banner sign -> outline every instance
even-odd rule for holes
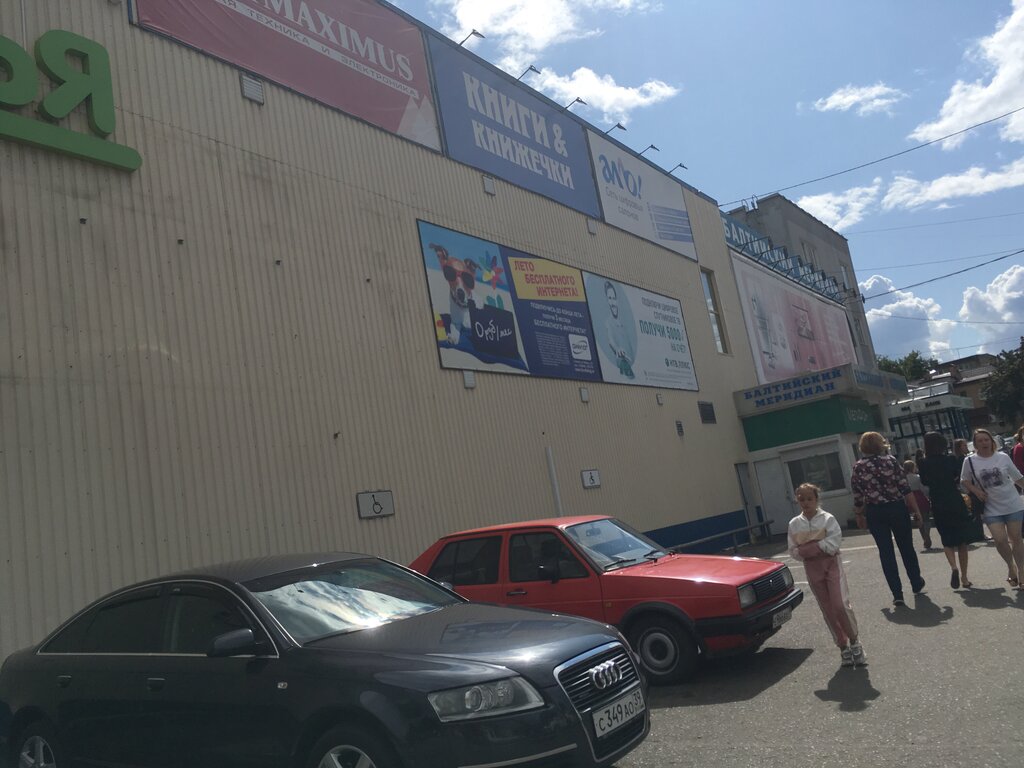
[[[420,221],[419,233],[441,366],[445,368],[502,372],[583,381],[600,381],[697,390],[679,301],[671,299],[504,246]],[[615,298],[608,299],[605,284],[614,286]]]
[[[698,387],[679,301],[594,274],[583,273],[602,373],[603,381],[697,391]]]
[[[403,137],[437,150],[441,147],[421,30],[394,12],[370,0],[144,0],[134,0],[138,25],[168,36]]]
[[[610,224],[695,260],[697,256],[689,217],[686,209],[682,185],[596,133],[588,131],[590,149],[605,221]]]
[[[600,214],[583,128],[570,117],[537,98],[523,85],[510,81],[473,60],[461,50],[433,37],[428,37],[447,152],[452,158],[597,218]]]
[[[807,371],[818,371],[856,362],[856,354],[846,315],[843,309],[817,297],[813,292],[799,287],[740,256],[734,256],[733,261],[748,337],[751,341],[758,381],[764,383],[779,381]]]

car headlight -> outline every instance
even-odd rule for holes
[[[757,602],[756,592],[752,584],[748,584],[739,588],[738,591],[739,600],[741,609],[747,608]]]
[[[784,583],[787,588],[793,587],[794,583],[794,579],[790,570],[787,565],[782,568]]]
[[[504,714],[532,709],[543,706],[543,700],[535,688],[520,676],[501,680],[430,693],[428,699],[440,720],[446,722]]]

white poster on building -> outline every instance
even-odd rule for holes
[[[598,134],[588,130],[590,147],[604,218],[606,222],[695,260],[697,256],[682,186],[672,178],[618,147]]]

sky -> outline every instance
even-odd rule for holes
[[[777,190],[848,238],[877,354],[898,358],[915,349],[942,362],[977,353],[1016,348],[1024,331],[1024,253],[1012,253],[1024,248],[1024,110],[965,132],[970,127],[1024,107],[1024,0],[788,0],[783,3],[706,0],[391,0],[402,10],[459,42],[474,28],[483,35],[464,44],[478,55],[561,103],[583,98],[572,110],[602,130],[621,123],[612,135],[638,152],[653,144],[645,156],[675,174],[728,209]],[[788,187],[869,163],[873,164],[814,183]]]

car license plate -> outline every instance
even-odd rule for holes
[[[791,619],[793,611],[793,608],[786,608],[773,615],[772,620],[772,627],[774,629],[779,627]]]
[[[594,727],[598,738],[606,735],[631,721],[645,710],[645,704],[641,690],[637,688],[612,702],[608,705],[592,713]]]

